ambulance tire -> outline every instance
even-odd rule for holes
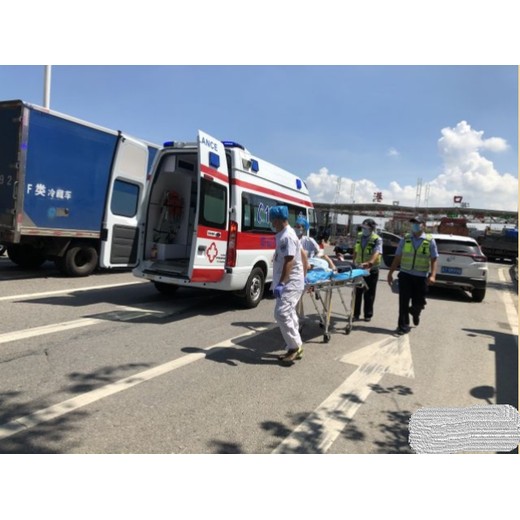
[[[99,258],[96,248],[88,243],[75,243],[66,251],[65,255],[56,262],[58,269],[64,274],[71,277],[84,277],[90,275],[97,267]]]
[[[239,295],[242,299],[243,303],[246,308],[255,308],[260,302],[263,296],[265,283],[265,276],[263,270],[256,266],[252,271],[246,283],[246,285]]]
[[[178,289],[180,287],[177,285],[158,282],[153,282],[155,287],[160,294],[167,296],[173,295]]]

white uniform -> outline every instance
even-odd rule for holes
[[[288,278],[285,283],[284,289],[280,298],[276,298],[274,313],[274,317],[280,328],[281,333],[285,341],[287,349],[297,349],[303,344],[299,332],[299,322],[296,310],[296,306],[301,296],[304,289],[304,272],[301,254],[301,245],[299,240],[294,231],[290,226],[286,226],[283,230],[276,234],[276,249],[273,261],[273,274],[272,289],[276,288],[280,281],[286,256],[292,256],[294,262]]]
[[[301,244],[303,248],[306,252],[309,259],[314,258],[312,257],[320,256],[320,248],[316,241],[310,236],[303,235],[300,240]]]

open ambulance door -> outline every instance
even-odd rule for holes
[[[225,149],[223,143],[199,130],[198,135],[198,197],[196,211],[194,216],[196,224],[194,228],[188,275],[191,282],[206,283],[212,283],[219,282],[224,276],[227,251],[230,185]]]
[[[137,263],[138,233],[138,216],[144,196],[148,165],[148,147],[143,143],[127,136],[120,135],[114,160],[110,182],[107,195],[102,231],[99,263],[101,267],[134,267]]]

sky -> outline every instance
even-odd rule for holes
[[[52,69],[50,104],[51,109],[159,144],[167,140],[194,140],[199,129],[221,140],[236,140],[253,154],[297,174],[305,180],[314,202],[372,202],[375,192],[382,192],[382,203],[415,206],[453,206],[453,196],[463,196],[463,202],[473,208],[518,210],[518,67],[509,65],[160,65],[130,66],[54,65]],[[0,100],[19,99],[38,105],[43,105],[44,65],[1,65],[0,70]]]

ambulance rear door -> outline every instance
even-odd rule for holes
[[[188,276],[191,282],[202,283],[213,283],[221,281],[224,276],[227,250],[229,212],[230,182],[225,150],[223,143],[200,130],[198,136],[198,198],[196,212]]]

